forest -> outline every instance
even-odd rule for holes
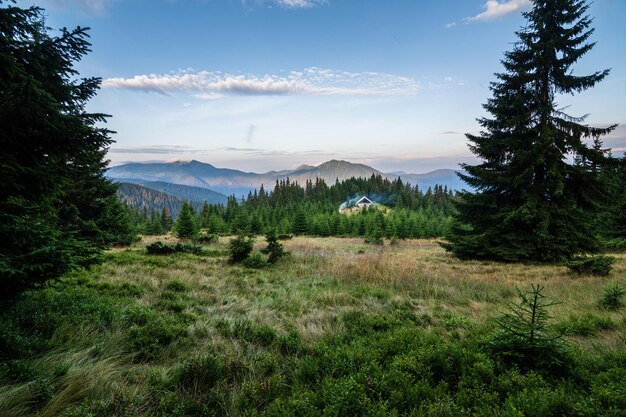
[[[431,238],[444,236],[451,223],[456,193],[441,186],[430,188],[425,192],[398,179],[393,181],[374,175],[368,179],[354,178],[333,184],[329,186],[321,179],[309,181],[303,186],[289,180],[277,181],[272,191],[267,192],[262,185],[258,191],[249,193],[246,199],[239,200],[234,196],[229,197],[226,205],[205,203],[198,211],[197,203],[191,206],[197,231],[201,230],[210,234],[244,234],[261,235],[273,230],[280,234],[308,235],[325,237],[330,236],[362,236],[378,238]],[[169,210],[141,210],[136,208],[130,212],[138,232],[149,235],[160,234],[169,231],[173,223]],[[374,206],[360,211],[354,215],[339,214],[339,206],[358,196],[367,196],[381,206],[393,208],[388,215]]]

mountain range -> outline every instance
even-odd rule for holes
[[[276,180],[288,179],[303,184],[308,180],[314,180],[321,177],[328,184],[332,184],[337,180],[341,181],[354,177],[368,178],[373,174],[380,175],[391,180],[399,177],[404,181],[418,186],[423,190],[438,184],[456,190],[468,188],[458,177],[453,169],[442,169],[422,174],[416,174],[401,172],[385,173],[369,166],[346,161],[332,160],[316,166],[302,165],[293,170],[271,171],[264,173],[246,172],[232,169],[218,168],[210,164],[193,160],[164,163],[130,163],[112,167],[105,174],[114,181],[139,184],[162,192],[193,201],[205,199],[210,202],[219,202],[219,198],[225,200],[226,195],[234,194],[238,196],[246,195],[263,184],[267,190],[273,189]],[[194,187],[191,191],[174,185]],[[204,195],[198,190],[211,190],[209,194]]]

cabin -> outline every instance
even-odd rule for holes
[[[368,208],[373,205],[375,204],[375,203],[365,196],[361,198],[355,203],[355,207],[359,208],[360,209],[368,207],[366,208]]]

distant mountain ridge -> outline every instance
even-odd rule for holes
[[[234,194],[238,197],[258,188],[263,184],[268,191],[273,189],[276,180],[288,179],[303,184],[308,180],[314,180],[321,177],[328,185],[332,184],[337,180],[341,181],[354,177],[368,178],[373,174],[382,176],[392,180],[399,177],[404,181],[418,186],[424,190],[437,184],[456,190],[468,187],[456,176],[456,171],[449,169],[442,169],[423,174],[385,173],[367,165],[338,160],[332,160],[316,166],[303,165],[293,170],[271,171],[261,174],[230,169],[218,168],[210,164],[193,160],[188,162],[156,163],[131,163],[113,167],[108,170],[106,175],[113,180],[144,184],[149,187],[148,182],[175,184],[202,188],[226,195]]]

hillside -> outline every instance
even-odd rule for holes
[[[153,209],[160,213],[166,207],[173,217],[177,217],[182,205],[185,200],[183,198],[153,189],[142,185],[130,183],[119,183],[118,194],[121,201],[131,206],[150,213]],[[200,210],[203,203],[199,201],[190,201],[196,211]]]
[[[341,181],[353,177],[369,178],[372,174],[380,175],[386,178],[394,179],[398,176],[394,174],[386,174],[372,167],[362,164],[357,164],[346,161],[332,160],[316,166],[304,165],[292,170],[271,171],[264,173],[245,172],[231,169],[217,168],[213,165],[197,161],[165,163],[133,163],[112,167],[107,172],[107,176],[115,180],[135,183],[162,182],[210,189],[226,195],[234,194],[238,197],[258,188],[263,184],[266,188],[271,189],[276,181],[288,178],[303,185],[308,180],[315,181],[316,177],[323,178],[328,185],[333,184],[337,179]],[[424,189],[438,184],[456,190],[463,188],[463,184],[456,175],[454,170],[443,169],[424,174],[405,174],[400,176],[403,180]]]
[[[205,200],[210,204],[226,204],[228,198],[226,195],[204,188],[170,183],[158,181],[147,181],[140,185],[165,193],[178,197],[184,200],[203,203]]]

